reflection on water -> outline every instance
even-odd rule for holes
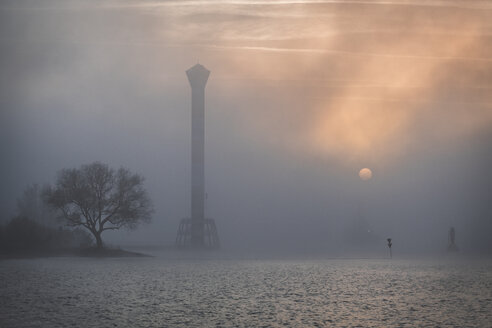
[[[282,326],[304,326],[308,327],[339,326],[379,327],[384,326],[455,326],[459,327],[488,326],[492,323],[492,262],[442,262],[399,260],[342,260],[294,261],[172,260],[157,257],[149,258],[94,259],[78,258],[60,258],[0,261],[0,327],[158,327],[175,326],[184,327],[235,326],[239,327]]]

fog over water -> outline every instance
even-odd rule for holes
[[[58,170],[98,161],[117,167],[123,166],[146,177],[145,185],[155,206],[153,222],[134,231],[107,232],[106,241],[116,245],[172,245],[180,218],[190,216],[190,87],[184,71],[199,62],[212,71],[206,89],[206,216],[215,218],[224,250],[339,253],[349,251],[360,255],[364,249],[386,257],[386,238],[392,237],[395,253],[439,253],[446,249],[448,228],[455,226],[457,243],[464,253],[492,252],[492,54],[492,3],[485,1],[139,1],[14,1],[0,3],[0,182],[0,217],[5,221],[16,214],[16,200],[30,183],[53,183]],[[372,169],[373,178],[363,182],[357,174],[364,167]]]

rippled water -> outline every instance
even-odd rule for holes
[[[0,327],[263,327],[289,326],[294,327],[436,327],[492,327],[492,263],[476,261],[456,262],[445,261],[385,260],[291,260],[287,261],[247,260],[175,260],[156,257],[152,258],[91,259],[87,258],[56,258],[0,261]]]

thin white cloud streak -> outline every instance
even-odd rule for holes
[[[411,59],[434,60],[452,60],[467,61],[492,62],[492,57],[474,57],[452,56],[435,56],[413,55],[389,54],[366,52],[349,51],[330,49],[302,48],[288,48],[274,47],[252,46],[232,46],[204,44],[186,44],[159,42],[139,42],[117,41],[96,41],[52,40],[30,40],[28,41],[2,38],[0,43],[7,43],[30,44],[28,43],[67,44],[94,45],[102,45],[106,46],[111,45],[115,46],[142,47],[186,48],[194,47],[199,48],[204,48],[222,50],[243,50],[265,52],[288,53],[321,54],[360,56]]]
[[[438,60],[452,60],[475,61],[481,61],[488,62],[492,61],[492,58],[484,57],[442,56],[434,56],[412,55],[388,54],[374,53],[337,50],[326,49],[304,48],[285,48],[269,47],[247,46],[215,46],[205,45],[208,47],[227,49],[248,50],[252,50],[270,52],[294,52],[320,54],[338,54],[342,55],[365,56],[375,57],[396,58],[421,59]]]

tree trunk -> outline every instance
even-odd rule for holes
[[[101,249],[103,248],[103,244],[101,236],[101,233],[96,231],[94,231],[92,232],[96,240],[96,245],[97,249]]]

